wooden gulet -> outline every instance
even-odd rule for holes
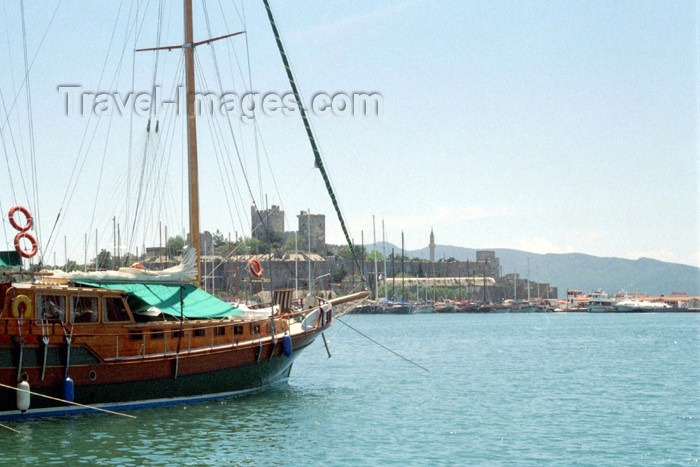
[[[198,179],[196,119],[194,109],[194,50],[196,46],[236,35],[240,32],[195,43],[193,39],[192,0],[184,0],[184,44],[143,50],[184,48],[186,64],[188,169],[189,173],[190,247],[194,254],[194,271],[189,276],[186,264],[157,273],[124,268],[116,272],[86,274],[53,272],[36,275],[33,282],[9,282],[0,285],[0,419],[66,414],[91,410],[91,406],[120,410],[211,399],[254,391],[286,382],[296,356],[333,323],[333,307],[364,299],[369,293],[362,292],[326,301],[320,306],[308,309],[293,309],[291,289],[274,291],[269,315],[252,315],[241,312],[201,290]],[[26,256],[16,240],[17,252]]]
[[[362,294],[334,299],[323,309],[284,312],[272,317],[254,320],[244,317],[238,318],[140,323],[135,321],[123,292],[109,289],[33,284],[8,284],[2,290],[4,311],[0,319],[0,381],[4,384],[28,381],[34,391],[58,398],[66,398],[64,383],[68,375],[74,382],[74,400],[83,404],[112,404],[126,408],[175,403],[184,400],[200,400],[254,390],[281,382],[289,375],[294,358],[333,322],[331,307],[367,296]],[[21,296],[28,297],[33,304],[46,305],[48,296],[52,304],[65,305],[69,316],[48,317],[47,311],[52,305],[38,312],[44,315],[43,319],[26,318],[20,319],[7,315],[14,301]],[[0,419],[20,415],[11,390],[2,388],[0,402]],[[32,398],[32,407],[37,408],[40,415],[82,410],[74,407],[58,408],[54,400]],[[98,316],[80,311],[81,302],[95,298]],[[293,351],[289,356],[282,342],[288,335]]]

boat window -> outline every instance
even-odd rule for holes
[[[57,295],[37,295],[37,306],[36,315],[38,319],[55,320],[65,322],[66,298],[65,296]]]
[[[140,330],[130,330],[129,333],[129,340],[132,341],[142,341],[143,339],[143,332]]]
[[[103,322],[116,322],[131,321],[129,314],[121,297],[105,297],[103,303]]]
[[[219,336],[226,335],[226,328],[225,326],[215,327],[215,336]]]
[[[98,297],[81,296],[71,296],[71,323],[94,323],[98,322]]]
[[[194,336],[197,337],[201,337],[206,335],[205,329],[195,329],[193,333]]]
[[[164,339],[164,330],[162,329],[153,329],[151,333],[151,339],[154,340],[160,340]]]
[[[241,324],[237,325],[234,325],[234,335],[242,335],[243,333],[243,325],[239,325]]]

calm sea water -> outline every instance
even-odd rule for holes
[[[221,401],[136,411],[137,420],[99,414],[50,419],[6,422],[22,434],[0,429],[0,463],[135,465],[155,464],[230,465],[505,465],[574,464],[597,465],[697,464],[700,457],[700,314],[556,314],[504,315],[481,315],[345,316],[344,321],[385,345],[430,370],[426,372],[393,355],[338,322],[327,334],[333,356],[330,360],[320,339],[297,360],[290,384],[260,394]]]

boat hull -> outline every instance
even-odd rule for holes
[[[351,309],[350,314],[374,314],[378,312],[379,312],[379,306],[375,304],[364,304]]]
[[[457,311],[455,307],[451,304],[441,303],[436,303],[433,307],[433,312],[436,313],[456,313]]]
[[[242,348],[237,346],[194,355],[169,356],[139,361],[107,362],[90,365],[75,365],[70,368],[69,374],[74,381],[74,402],[85,405],[121,410],[213,399],[262,390],[286,382],[294,360],[302,350],[314,341],[318,333],[314,332],[299,336],[293,342],[293,350],[291,356],[284,355],[282,342],[269,343]],[[0,388],[0,419],[46,416],[88,411],[93,409],[76,406],[66,407],[66,403],[32,394],[30,410],[23,414],[16,408],[16,393],[14,389]],[[41,381],[41,367],[37,366],[22,367],[32,392],[61,399],[63,398],[63,378],[65,366],[48,366],[45,371],[45,379]],[[8,385],[17,379],[17,367],[2,367],[0,371],[0,381]],[[24,355],[32,355],[31,349],[25,349]]]
[[[513,307],[510,308],[510,313],[532,313],[541,312],[545,311],[545,310],[538,306],[532,305],[529,306]]]
[[[616,312],[615,308],[611,305],[590,305],[585,309],[589,313],[605,313]]]
[[[675,313],[682,312],[697,311],[697,310],[675,307],[638,307],[620,306],[616,306],[615,308],[617,312],[628,313]]]
[[[414,314],[414,308],[412,304],[403,302],[394,302],[392,303],[386,303],[380,306],[380,312],[384,314]]]

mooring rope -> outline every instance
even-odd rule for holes
[[[387,347],[375,340],[345,322],[339,318],[334,319],[338,321],[351,329],[370,341],[381,347],[404,360],[424,370],[424,371],[428,372],[430,371],[426,368],[409,359]]]
[[[0,428],[1,427],[14,432],[17,433],[21,433],[20,431],[3,424],[0,424]]]
[[[118,412],[112,411],[98,407],[86,405],[62,399],[23,389],[0,383],[0,387],[2,387],[20,392],[26,392],[33,395],[64,403],[93,410],[129,418],[136,419],[137,417],[135,416]]]

